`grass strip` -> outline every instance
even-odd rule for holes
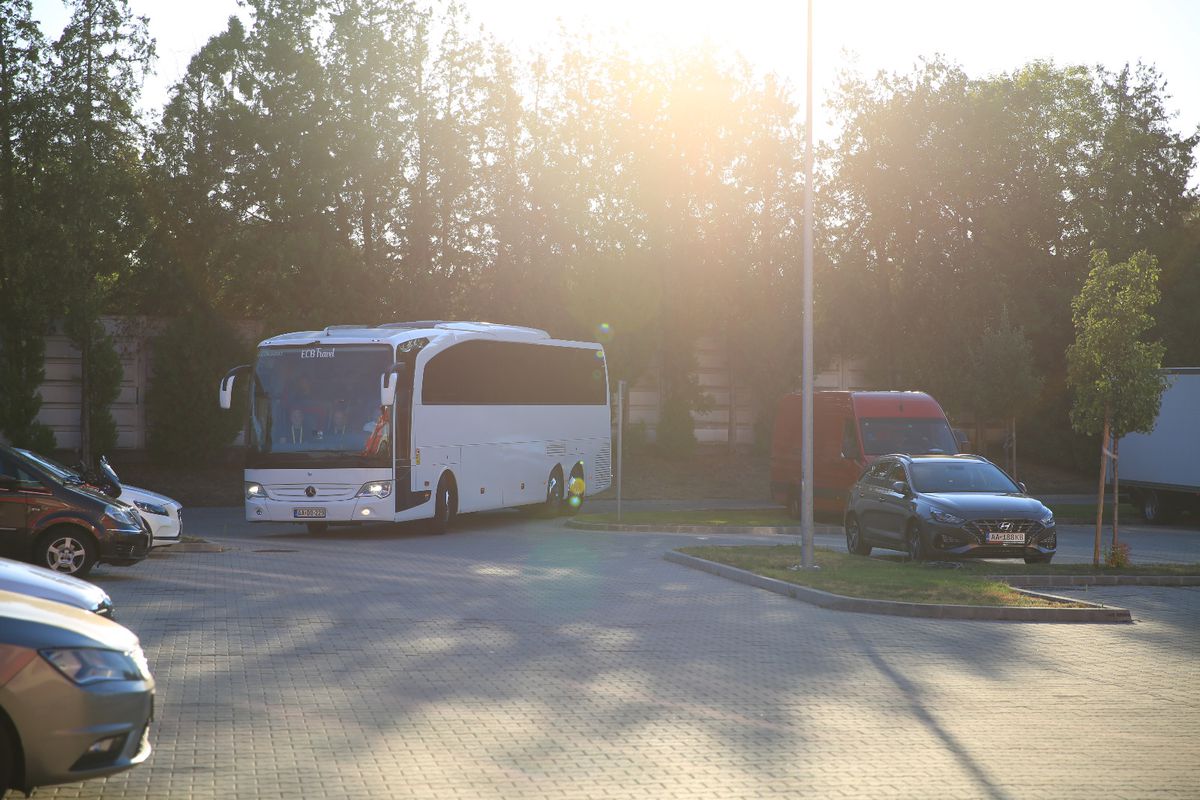
[[[965,569],[954,569],[916,563],[861,557],[822,548],[815,548],[815,560],[820,570],[798,571],[790,568],[801,563],[800,547],[795,545],[771,546],[704,546],[680,548],[679,552],[746,570],[764,576],[837,594],[859,598],[941,604],[1020,607],[1085,607],[1075,603],[1058,603],[1022,594],[1006,584]]]
[[[756,527],[799,526],[799,521],[789,516],[783,507],[776,508],[654,511],[636,511],[622,513],[621,524],[674,525],[704,525],[718,527]],[[617,515],[613,513],[583,514],[577,516],[578,521],[611,524],[617,523]]]

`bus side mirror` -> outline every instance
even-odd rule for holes
[[[230,370],[222,379],[220,383],[219,398],[220,407],[227,410],[231,408],[232,402],[232,395],[235,379],[238,375],[249,370],[251,365],[240,365]]]
[[[381,407],[390,408],[394,403],[399,382],[400,377],[406,370],[406,364],[402,362],[396,362],[381,376],[380,383],[380,401]]]

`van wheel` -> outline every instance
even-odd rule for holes
[[[566,501],[561,512],[567,515],[575,515],[581,507],[584,499],[586,487],[582,465],[576,464],[566,485]]]
[[[438,485],[435,501],[435,513],[428,526],[431,533],[441,535],[447,532],[457,515],[457,505],[456,488],[452,477],[448,474],[443,474]]]
[[[857,518],[852,514],[846,517],[845,526],[845,532],[847,548],[848,552],[861,556],[868,556],[873,548],[865,542]]]
[[[1142,491],[1140,505],[1143,518],[1149,523],[1160,524],[1168,522],[1171,517],[1171,510],[1166,498],[1155,489],[1150,489]]]
[[[35,562],[39,565],[60,573],[80,577],[87,575],[95,564],[97,557],[95,544],[89,534],[77,528],[65,526],[51,529],[40,537],[35,549]]]

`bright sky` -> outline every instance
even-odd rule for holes
[[[1038,57],[1065,63],[1101,64],[1114,69],[1139,59],[1155,64],[1166,78],[1177,129],[1188,134],[1200,127],[1200,3],[1193,0],[1147,0],[1137,3],[1108,0],[907,0],[815,0],[814,44],[816,130],[823,139],[833,131],[822,120],[821,100],[834,83],[837,71],[850,65],[869,75],[880,69],[906,71],[919,56],[941,53],[975,76],[1012,69]],[[751,63],[790,78],[799,103],[803,100],[805,0],[591,0],[462,0],[473,17],[519,55],[527,55],[553,41],[561,24],[597,36],[620,35],[633,50],[648,52],[709,41],[744,55]],[[143,102],[148,109],[162,106],[168,87],[182,75],[192,54],[239,9],[236,0],[130,0],[135,13],[147,16],[158,47],[158,74],[149,82]],[[59,0],[34,0],[34,11],[49,36],[58,36],[67,14]]]

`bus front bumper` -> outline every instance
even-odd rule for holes
[[[303,502],[268,499],[246,499],[246,520],[250,522],[277,522],[310,523],[333,522],[340,523],[390,521],[394,519],[395,500],[391,496],[383,498],[364,497],[344,500],[334,500]]]

